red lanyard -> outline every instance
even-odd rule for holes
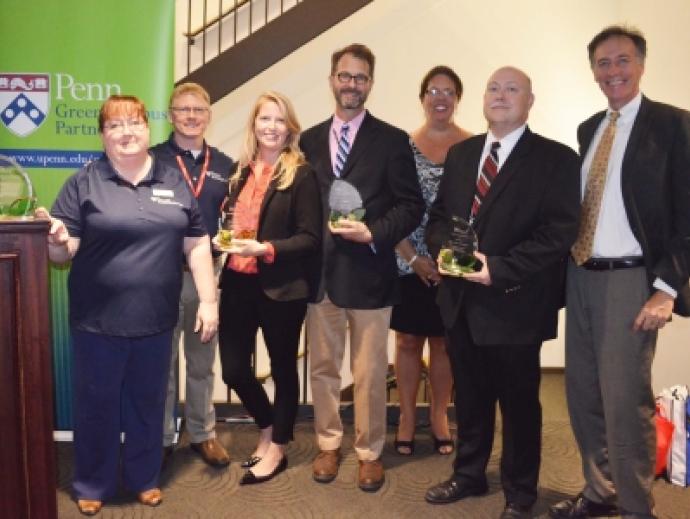
[[[208,145],[206,148],[204,161],[199,178],[195,187],[191,177],[180,155],[176,156],[179,167],[183,175],[195,197],[198,198],[203,188],[210,159],[210,153]]]

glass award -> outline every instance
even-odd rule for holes
[[[33,216],[33,212],[36,205],[36,200],[31,181],[26,171],[12,159],[4,155],[0,155],[0,219],[26,219]]]
[[[440,252],[440,267],[449,275],[458,277],[464,274],[474,272],[481,269],[481,262],[474,256],[474,252],[477,250],[478,244],[476,233],[470,224],[465,220],[457,216],[453,216],[449,226],[448,239],[443,246]]]
[[[353,185],[342,179],[334,179],[329,195],[329,200],[330,214],[329,218],[330,224],[334,227],[338,227],[340,221],[344,219],[354,221],[362,221],[365,215],[366,211],[363,207],[361,195]]]
[[[226,205],[221,212],[219,229],[213,241],[221,250],[231,248],[234,233],[233,229],[234,207],[228,207]]]

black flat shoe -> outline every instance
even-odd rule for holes
[[[434,448],[437,454],[442,455],[451,455],[454,451],[454,442],[452,438],[446,439],[440,439],[436,437],[432,434],[432,437]],[[451,447],[447,452],[442,450],[445,447]]]
[[[414,438],[408,441],[404,440],[399,440],[396,435],[394,442],[394,449],[398,455],[407,456],[413,455],[415,450],[415,442]]]
[[[262,457],[251,455],[247,460],[243,461],[240,465],[240,467],[244,469],[248,469],[254,466],[261,461]]]
[[[246,485],[262,483],[268,481],[272,479],[277,475],[282,472],[287,468],[287,458],[288,457],[284,456],[274,470],[270,473],[264,476],[256,476],[250,469],[244,474],[239,483],[241,485]]]

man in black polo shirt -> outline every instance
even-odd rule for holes
[[[206,90],[196,83],[185,83],[176,87],[171,94],[169,106],[169,119],[175,129],[168,140],[152,148],[155,158],[179,171],[197,200],[209,235],[213,237],[217,231],[220,210],[228,190],[228,178],[234,163],[228,156],[205,142],[204,133],[211,119],[210,99]],[[164,425],[164,447],[166,455],[171,454],[175,430],[173,412],[176,401],[176,371],[179,341],[182,336],[186,363],[186,381],[185,420],[192,447],[211,466],[227,466],[230,460],[227,451],[216,439],[215,428],[216,417],[212,399],[214,378],[213,367],[217,346],[217,336],[210,343],[201,343],[199,335],[194,332],[196,315],[199,299],[190,273],[185,264],[183,286],[179,306],[179,320],[173,336],[171,365]]]

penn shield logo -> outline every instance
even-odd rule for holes
[[[46,73],[0,73],[0,119],[6,128],[19,137],[26,137],[37,129],[46,119],[50,103],[50,76]]]

